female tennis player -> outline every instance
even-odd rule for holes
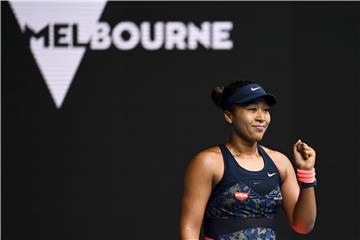
[[[316,184],[315,171],[314,167],[316,154],[313,148],[299,139],[293,146],[293,157],[296,171],[288,158],[283,154],[259,144],[263,137],[270,123],[270,116],[269,107],[276,104],[277,100],[274,96],[268,93],[257,83],[250,81],[236,81],[225,87],[216,87],[211,94],[213,102],[222,109],[226,123],[231,127],[230,135],[228,141],[200,152],[195,155],[187,167],[184,182],[184,190],[181,204],[180,229],[181,240],[192,240],[199,239],[202,227],[206,240],[235,239],[247,240],[262,239],[276,239],[275,216],[279,209],[283,209],[289,224],[297,233],[308,234],[314,227],[316,216],[316,202],[314,188]]]

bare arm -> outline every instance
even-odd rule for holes
[[[304,189],[300,189],[294,169],[288,158],[284,155],[282,155],[282,161],[285,165],[286,171],[281,188],[283,196],[283,207],[287,216],[290,226],[297,232],[302,234],[306,234],[310,232],[313,228],[315,223],[316,217],[316,203],[315,192],[313,187]],[[297,144],[294,145],[294,157],[296,160],[296,166],[303,169],[310,169],[314,166],[315,160],[315,151],[309,147],[309,151],[307,151],[308,154],[303,162],[299,162],[299,160]],[[305,161],[309,160],[309,162]]]
[[[192,159],[186,171],[184,182],[184,190],[181,204],[180,227],[180,240],[192,240],[199,239],[200,231],[206,205],[212,189],[213,173],[213,168],[212,159],[210,158],[211,154],[205,152],[201,152]]]

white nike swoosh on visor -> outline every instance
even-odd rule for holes
[[[254,91],[258,89],[260,89],[260,87],[255,87],[257,88],[251,88],[252,91]]]

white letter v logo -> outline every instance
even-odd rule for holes
[[[32,53],[52,96],[57,108],[61,107],[65,97],[86,50],[85,46],[72,46],[72,32],[71,25],[75,23],[79,26],[78,31],[78,38],[83,42],[88,43],[96,28],[96,25],[106,4],[106,0],[91,1],[87,2],[71,1],[62,2],[40,1],[39,2],[33,1],[32,2],[11,0],[10,5],[23,32],[28,28],[35,33],[37,33],[49,25],[49,46],[45,46],[44,41],[44,37],[40,38],[31,37],[29,44]],[[68,28],[61,29],[62,38],[61,40],[66,42],[67,47],[54,47],[54,37],[53,24],[67,24]]]

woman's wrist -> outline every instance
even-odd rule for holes
[[[316,186],[317,182],[315,177],[316,173],[315,172],[315,168],[307,169],[301,169],[297,168],[297,178],[300,183],[300,187],[303,188],[313,187]]]
[[[311,187],[315,187],[317,185],[317,181],[315,178],[315,181],[311,183],[306,183],[300,182],[300,188],[303,189],[310,188]]]
[[[314,165],[307,166],[301,165],[297,165],[296,168],[302,170],[308,171],[311,170],[311,172],[314,168]]]

